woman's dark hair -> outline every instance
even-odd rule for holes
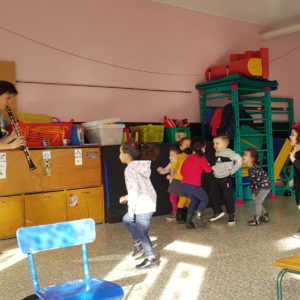
[[[153,144],[140,144],[134,141],[129,141],[124,143],[123,143],[121,147],[123,152],[129,154],[133,160],[149,160],[154,161],[159,155],[159,149]]]
[[[173,151],[179,154],[180,152],[181,154],[181,151],[179,147],[179,145],[172,145],[169,150],[169,151]]]
[[[250,157],[253,159],[253,163],[256,165],[260,165],[259,159],[259,155],[257,151],[253,149],[247,149],[246,151],[250,153]]]
[[[191,140],[190,138],[185,137],[181,138],[178,142],[179,151],[181,151],[178,153],[183,153],[188,154],[188,155],[192,153],[191,149],[189,148],[184,149],[186,150],[181,150],[180,148],[185,140]]]
[[[200,156],[200,157],[204,155],[203,151],[202,150],[202,149],[206,144],[204,139],[200,137],[194,137],[196,138],[192,138],[191,145],[190,150],[191,148],[191,151],[196,153],[196,155]]]
[[[300,143],[300,128],[293,128],[291,129],[295,131],[297,135],[296,140],[297,143]]]
[[[18,93],[14,85],[11,83],[7,81],[0,81],[0,95],[7,93],[10,94],[16,94],[14,95],[18,94]]]

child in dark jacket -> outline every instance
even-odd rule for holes
[[[271,183],[264,169],[260,165],[258,158],[258,151],[251,149],[247,149],[243,156],[243,162],[249,166],[249,171],[250,187],[253,199],[255,201],[255,205],[256,209],[254,219],[247,223],[251,226],[256,226],[261,224],[261,222],[268,222],[269,220],[268,214],[263,205],[264,201],[271,190]]]
[[[293,148],[291,152],[290,153],[290,159],[293,164],[294,168],[294,178],[290,181],[290,186],[294,186],[295,196],[296,203],[299,210],[300,210],[300,124],[298,123],[293,126],[290,137],[291,145]],[[299,238],[300,238],[300,231],[293,236]]]

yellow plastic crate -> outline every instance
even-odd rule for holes
[[[155,125],[149,124],[147,125],[133,126],[129,128],[134,138],[136,136],[136,132],[138,132],[138,141],[144,143],[163,142],[164,138],[164,125]]]

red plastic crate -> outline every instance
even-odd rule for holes
[[[63,139],[70,139],[71,129],[73,125],[74,120],[73,119],[68,122],[46,123],[23,123],[19,121],[18,122],[19,127],[26,141],[26,145],[29,147],[44,147],[43,140],[47,140],[50,142],[50,146],[63,146]]]

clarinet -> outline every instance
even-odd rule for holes
[[[11,121],[12,125],[18,136],[20,136],[22,135],[19,127],[15,119],[9,106],[6,106],[5,108],[8,115]],[[29,170],[31,171],[35,169],[36,169],[36,167],[32,161],[30,155],[28,148],[26,145],[22,145],[21,148],[21,150],[23,150],[29,166]]]

